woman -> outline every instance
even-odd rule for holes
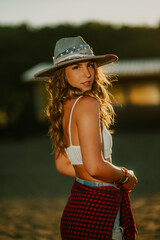
[[[111,104],[107,87],[110,83],[105,77],[101,70],[100,66],[114,62],[119,58],[116,55],[110,54],[99,56],[95,56],[90,46],[84,41],[82,37],[77,37],[60,39],[56,44],[54,54],[54,63],[52,67],[38,73],[34,76],[37,78],[49,79],[48,89],[51,97],[51,102],[48,108],[48,113],[51,123],[49,133],[55,148],[55,161],[57,170],[61,173],[75,178],[71,193],[63,213],[61,220],[61,235],[63,240],[76,239],[81,239],[92,240],[103,239],[130,240],[135,239],[136,230],[130,204],[128,192],[134,188],[137,182],[137,179],[132,171],[112,164],[111,156],[112,148],[112,137],[109,130],[110,124],[114,123],[114,111]]]

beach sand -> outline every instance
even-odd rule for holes
[[[23,141],[1,141],[0,148],[0,161],[1,165],[0,172],[0,240],[60,240],[60,234],[59,227],[61,215],[66,203],[73,181],[71,178],[58,174],[54,163],[54,158],[51,154],[50,142],[47,137],[36,137],[22,140]],[[152,132],[146,132],[128,132],[114,135],[114,143],[113,154],[114,164],[118,166],[124,166],[135,171],[138,181],[135,191],[131,192],[131,197],[132,207],[135,218],[138,231],[137,240],[160,240],[160,195],[159,188],[160,176],[159,172],[160,166],[160,150],[159,146],[160,138],[160,131]]]
[[[30,240],[60,240],[60,233],[59,229],[60,219],[63,209],[67,200],[67,197],[58,197],[56,198],[27,198],[4,199],[0,201],[0,240],[11,240],[15,239]],[[139,196],[131,196],[132,207],[134,214],[138,231],[137,240],[155,240],[160,239],[160,194],[155,194],[151,196],[147,195]]]

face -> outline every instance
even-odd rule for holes
[[[65,75],[66,79],[71,86],[78,88],[83,92],[90,90],[91,90],[94,81],[95,75],[95,66],[93,61],[84,61],[86,62],[82,62],[76,63],[72,65],[66,67],[65,70]]]

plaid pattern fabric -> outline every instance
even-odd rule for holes
[[[105,239],[112,240],[112,231],[113,227],[115,218],[119,207],[121,204],[121,226],[124,227],[124,240],[135,240],[136,230],[132,212],[130,207],[130,203],[129,194],[121,189],[117,189],[111,186],[93,187],[84,185],[79,183],[75,181],[72,188],[71,193],[63,213],[61,220],[61,234],[62,240],[101,240]]]
[[[120,226],[124,227],[124,239],[127,240],[132,240],[136,239],[136,235],[137,231],[135,224],[135,223],[133,215],[131,208],[130,201],[129,193],[122,187],[121,186],[122,197],[121,208],[120,225]]]

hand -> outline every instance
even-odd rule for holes
[[[128,179],[127,183],[123,184],[122,186],[126,189],[132,191],[137,183],[138,183],[138,181],[133,171],[132,170],[128,170],[129,180]]]

